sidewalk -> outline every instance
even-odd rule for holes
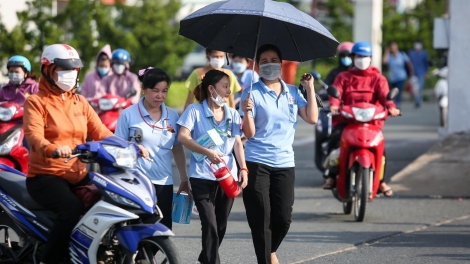
[[[455,134],[447,137],[442,141],[433,146],[428,152],[422,155],[391,178],[391,186],[394,190],[397,197],[408,196],[413,196],[441,198],[470,198],[470,134]]]

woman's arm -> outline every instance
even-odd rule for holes
[[[219,152],[204,147],[200,145],[191,137],[190,130],[185,127],[182,126],[179,133],[178,137],[178,141],[186,147],[192,151],[205,155],[206,155],[213,164],[218,164],[222,162],[221,156],[222,158],[224,154],[218,153]]]
[[[248,178],[247,171],[242,169],[246,169],[246,164],[243,146],[241,139],[238,135],[235,139],[234,150],[239,166],[242,170],[240,170],[239,179],[240,182],[242,182],[242,188],[246,187],[248,183]]]
[[[248,139],[252,138],[255,134],[256,132],[254,120],[254,112],[253,114],[254,105],[253,101],[251,99],[251,94],[248,92],[244,91],[242,95],[242,107],[241,108],[243,112],[243,124],[242,129],[244,134]]]
[[[308,75],[304,75],[301,82],[307,93],[307,103],[306,107],[301,107],[299,110],[299,114],[302,118],[303,120],[312,125],[317,123],[318,119],[318,109],[313,82],[314,78],[310,74]]]
[[[25,101],[24,107],[24,111],[23,124],[25,136],[32,149],[39,153],[41,153],[44,157],[51,158],[53,153],[59,146],[52,143],[44,137],[44,127],[45,127],[43,114],[44,110],[42,109],[41,102],[31,100],[31,97]]]
[[[175,162],[180,175],[180,184],[179,188],[177,192],[177,197],[182,192],[184,192],[188,194],[191,200],[192,200],[192,193],[189,182],[186,167],[186,159],[183,146],[182,144],[178,144],[173,147],[172,151]]]
[[[383,56],[383,60],[382,63],[384,64],[388,64],[389,55],[390,53],[390,49],[388,48],[387,47]]]
[[[82,96],[83,100],[86,105],[87,109],[87,130],[93,140],[101,140],[107,137],[113,136],[114,135],[102,122],[96,113],[91,106],[91,105],[86,102]]]

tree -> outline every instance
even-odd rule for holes
[[[327,15],[325,20],[327,28],[340,43],[346,41],[352,41],[353,38],[352,33],[353,7],[350,0],[329,0],[325,3],[325,7],[327,10]]]

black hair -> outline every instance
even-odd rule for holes
[[[146,69],[144,74],[140,75],[139,73],[138,77],[142,84],[144,90],[145,89],[153,89],[157,83],[165,81],[170,87],[171,81],[171,80],[168,74],[163,70],[159,68],[150,68]]]
[[[251,59],[248,58],[237,54],[233,54],[232,56],[232,60],[237,57],[243,59],[244,59],[248,62],[250,62]]]
[[[100,53],[98,57],[98,61],[107,60],[111,60],[111,59],[105,52],[101,52],[103,53]]]
[[[206,99],[208,98],[210,94],[208,90],[210,85],[215,86],[222,78],[226,77],[229,78],[229,76],[224,72],[217,70],[209,70],[205,75],[202,80],[201,84],[200,84],[194,89],[193,93],[196,99],[197,100],[201,103]]]
[[[282,55],[280,50],[277,46],[270,44],[266,44],[257,49],[256,62],[259,66],[259,62],[262,54],[267,51],[272,51],[276,52],[280,60],[282,61]]]
[[[206,48],[206,55],[209,55],[214,51],[216,50]]]

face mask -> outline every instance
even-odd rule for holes
[[[346,66],[350,66],[352,63],[352,59],[349,57],[343,57],[339,59],[341,60],[340,61],[342,65]]]
[[[213,68],[217,69],[222,68],[225,63],[225,60],[222,58],[210,58],[210,64]]]
[[[355,67],[361,70],[365,70],[370,67],[371,63],[371,57],[364,57],[360,58],[356,58],[354,61],[354,63]]]
[[[232,65],[234,72],[238,74],[242,73],[247,69],[247,65],[243,64],[245,63],[237,62],[233,62]]]
[[[58,80],[56,81],[56,85],[61,89],[66,92],[67,92],[71,90],[76,86],[77,82],[78,72],[75,70],[68,70],[64,71],[56,71],[58,75]]]
[[[220,107],[224,106],[226,102],[225,102],[221,96],[217,94],[218,93],[214,91],[217,95],[217,97],[215,98],[212,97],[212,93],[211,96],[211,98],[214,103],[215,103]]]
[[[263,79],[269,80],[271,81],[276,79],[280,76],[281,72],[281,63],[266,63],[268,64],[259,65],[260,73],[260,77],[265,78]]]
[[[100,76],[104,76],[108,74],[110,70],[110,68],[104,68],[100,67],[98,68],[97,69],[97,70]]]
[[[126,66],[121,64],[113,64],[113,70],[116,74],[120,75],[123,74],[126,68]]]
[[[8,77],[9,77],[10,82],[15,85],[17,85],[21,84],[24,80],[24,75],[23,75],[19,73],[9,73]]]
[[[417,50],[421,50],[422,48],[422,44],[420,43],[415,43],[414,48]]]

